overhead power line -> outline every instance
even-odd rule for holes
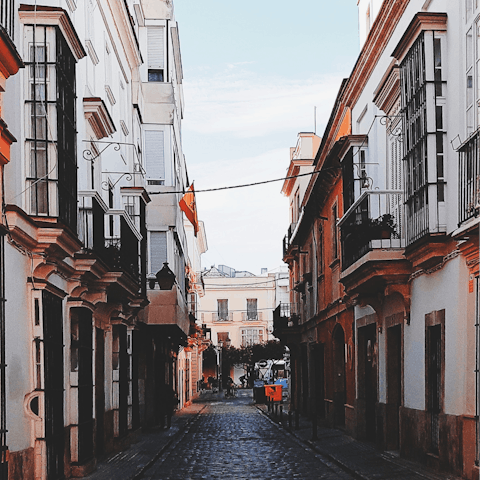
[[[263,181],[237,185],[220,187],[215,188],[194,190],[194,193],[198,193],[211,192],[225,190],[241,188],[260,185],[265,184],[282,181],[295,178],[317,174],[321,173],[328,170],[336,170],[341,167],[328,167],[318,171],[314,171],[306,173],[290,176],[274,179],[267,180]],[[174,194],[185,194],[185,191],[161,191],[157,192],[148,192],[149,195]]]

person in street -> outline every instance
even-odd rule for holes
[[[232,378],[230,377],[228,377],[227,384],[227,396],[233,396],[233,387],[234,383]]]
[[[165,419],[167,429],[171,428],[171,420],[176,403],[176,395],[171,385],[166,383],[163,387],[162,392],[161,418],[161,426],[164,427],[165,425]]]

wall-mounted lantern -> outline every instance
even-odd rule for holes
[[[160,290],[171,290],[175,282],[176,277],[172,270],[168,266],[168,262],[164,262],[162,269],[157,272],[155,276],[159,286]],[[150,278],[149,283],[150,290],[155,287],[155,280]]]

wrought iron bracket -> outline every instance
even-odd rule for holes
[[[134,147],[135,154],[137,158],[138,163],[141,164],[138,157],[138,153],[136,149],[136,145],[133,143],[112,141],[94,140],[83,140],[83,142],[95,144],[105,144],[106,146],[95,155],[91,149],[87,149],[83,150],[83,158],[87,161],[94,163],[97,158],[111,146],[113,145],[115,151],[119,151],[122,145],[130,146]]]
[[[115,187],[120,180],[121,180],[124,176],[127,181],[131,181],[133,179],[133,175],[138,172],[101,172],[103,173],[114,174],[120,174],[120,175],[113,184],[111,184],[112,187]],[[108,191],[110,187],[110,186],[110,182],[108,180],[104,180],[101,185],[103,190]],[[140,172],[139,171],[138,174],[140,174]]]
[[[401,124],[392,129],[388,124],[389,122],[392,123],[394,119],[402,119],[404,115],[381,115],[383,116],[379,116],[380,120],[380,124],[385,126],[390,129],[389,133],[398,139],[398,141],[403,142],[403,130]]]

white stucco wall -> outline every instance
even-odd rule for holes
[[[25,413],[24,406],[24,397],[33,390],[33,340],[32,329],[30,322],[32,312],[29,291],[25,280],[31,273],[30,259],[6,243],[5,252],[6,290],[5,294],[7,300],[5,305],[6,329],[6,359],[7,367],[6,372],[7,378],[6,391],[7,411],[7,443],[11,451],[18,451],[33,446],[30,427],[33,422]]]

